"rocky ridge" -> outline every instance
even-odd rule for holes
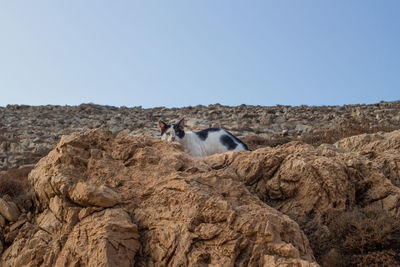
[[[51,152],[40,160],[29,176],[34,192],[24,197],[34,202],[24,208],[3,197],[0,207],[0,222],[4,238],[0,245],[4,250],[1,258],[3,266],[189,266],[318,266],[316,259],[323,266],[339,265],[345,251],[340,251],[335,245],[336,234],[330,225],[329,216],[358,208],[370,208],[398,220],[400,213],[399,169],[390,166],[400,166],[400,130],[389,133],[366,134],[343,139],[332,145],[313,146],[300,142],[292,142],[275,148],[267,147],[251,151],[238,151],[215,155],[201,159],[190,157],[178,143],[171,144],[155,139],[122,135],[114,136],[111,131],[92,130],[62,137]],[[6,214],[4,207],[16,210]],[[388,240],[395,245],[399,240]]]
[[[147,136],[155,138],[159,136],[156,122],[160,119],[168,121],[174,121],[185,116],[187,128],[191,130],[199,130],[209,127],[223,127],[241,138],[248,137],[263,138],[270,141],[279,140],[285,135],[285,140],[276,143],[282,143],[294,140],[309,138],[349,126],[356,127],[363,127],[360,132],[382,130],[388,131],[400,129],[400,101],[396,102],[381,102],[377,104],[367,105],[325,106],[320,107],[300,106],[295,107],[278,105],[270,107],[262,106],[249,106],[243,105],[235,107],[223,106],[219,104],[214,105],[179,108],[166,108],[162,107],[149,109],[105,106],[90,104],[84,104],[77,106],[37,106],[9,105],[5,107],[0,107],[0,170],[24,166],[29,166],[35,163],[52,149],[53,145],[62,135],[66,135],[76,131],[85,131],[96,128],[110,130],[115,134],[128,134],[134,136]]]
[[[32,188],[12,190],[20,185],[11,179],[0,175],[0,266],[78,266],[179,266],[282,266],[326,266],[355,265],[354,258],[366,265],[400,265],[400,228],[397,223],[400,216],[400,131],[390,131],[399,128],[400,101],[373,105],[352,105],[340,107],[255,107],[249,106],[229,107],[218,105],[190,107],[179,109],[156,108],[152,109],[113,107],[84,104],[76,107],[46,106],[8,106],[0,109],[0,174],[22,170],[26,173],[37,163],[29,177]],[[189,156],[180,145],[161,142],[156,122],[160,119],[170,121],[185,116],[189,130],[198,130],[208,127],[224,127],[249,143],[254,136],[282,146],[271,147],[261,144],[259,149],[220,154],[200,159]],[[373,132],[340,139],[347,130],[346,136],[361,132]],[[357,229],[357,233],[346,232],[346,225]]]

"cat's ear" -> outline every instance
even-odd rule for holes
[[[166,129],[167,125],[166,123],[160,120],[158,123],[159,127],[162,132]]]
[[[182,129],[184,128],[184,118],[183,118],[178,122],[177,126]]]

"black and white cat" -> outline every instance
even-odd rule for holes
[[[247,146],[240,140],[232,134],[225,130],[217,128],[210,128],[197,132],[184,132],[184,119],[182,119],[176,124],[168,124],[162,121],[159,121],[159,127],[161,131],[161,139],[171,142],[176,141],[182,144],[193,156],[200,157],[211,155],[213,154],[236,150],[249,150]]]

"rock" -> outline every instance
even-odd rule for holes
[[[8,221],[16,221],[18,218],[20,213],[16,204],[12,202],[8,202],[5,200],[1,198],[0,199],[0,214],[4,216]]]
[[[26,222],[26,219],[21,219],[23,220],[20,220],[10,226],[10,232],[11,232],[17,229],[21,226]]]
[[[335,146],[340,149],[351,152],[355,152],[362,156],[366,157],[376,163],[378,168],[395,186],[400,187],[400,155],[398,152],[400,148],[400,131],[392,131],[394,132],[387,133],[365,134],[343,139],[334,144]]]
[[[86,206],[91,205],[103,207],[110,207],[115,205],[121,201],[119,195],[112,190],[107,187],[103,185],[99,186],[90,185],[83,183],[77,183],[70,195],[71,200],[78,204],[82,206]]]
[[[311,263],[307,261],[301,260],[296,260],[280,257],[279,256],[265,255],[263,260],[263,264],[259,266],[268,267],[272,267],[289,266],[308,267],[315,267],[319,266],[317,263],[313,262]]]
[[[6,224],[5,218],[1,215],[0,216],[0,227],[4,227]]]
[[[277,134],[270,138],[281,140],[281,131],[287,129],[289,140],[295,140],[298,135],[329,135],[343,128],[358,129],[370,132],[371,129],[388,131],[400,128],[400,101],[375,105],[354,105],[323,107],[314,107],[300,106],[294,107],[277,105],[272,107],[258,106],[245,106],[233,107],[218,105],[200,106],[169,109],[165,108],[154,108],[150,109],[103,106],[92,104],[84,104],[77,106],[14,106],[0,107],[1,121],[0,132],[6,141],[0,140],[0,154],[4,159],[0,158],[0,169],[15,168],[25,164],[34,164],[51,150],[54,140],[58,140],[61,135],[66,135],[78,131],[86,131],[90,129],[98,128],[111,130],[115,134],[138,136],[146,135],[155,138],[160,137],[157,125],[157,120],[175,121],[180,117],[185,117],[188,130],[199,130],[213,126],[223,127],[240,137],[257,134],[261,136],[268,135],[271,129]],[[285,123],[285,127],[280,126]]]
[[[18,231],[16,230],[9,232],[4,235],[4,242],[7,244],[9,244],[13,242],[18,234]]]
[[[220,105],[200,106],[175,109],[159,108],[149,109],[105,106],[86,104],[75,107],[49,106],[34,107],[14,105],[0,108],[0,170],[22,166],[32,166],[52,149],[50,153],[40,161],[30,175],[35,197],[27,197],[18,203],[19,209],[33,212],[28,216],[14,216],[14,223],[3,227],[4,233],[12,230],[6,240],[14,240],[3,254],[3,266],[42,265],[47,266],[72,262],[78,265],[98,264],[87,257],[88,253],[97,253],[101,263],[114,263],[115,254],[121,255],[121,265],[143,265],[169,265],[236,264],[273,265],[316,264],[302,228],[308,237],[318,261],[324,264],[337,261],[341,252],[326,246],[332,237],[327,226],[329,214],[359,207],[375,207],[398,218],[400,175],[399,132],[367,134],[346,138],[336,142],[341,130],[364,131],[388,131],[400,128],[400,101],[379,103],[375,105],[352,105],[327,107],[251,106],[228,107]],[[251,135],[266,138],[259,141],[262,147],[267,140],[272,145],[288,143],[277,148],[262,148],[251,152],[227,153],[195,161],[186,154],[181,146],[147,138],[159,138],[157,120],[175,121],[182,116],[186,118],[188,130],[200,130],[209,126],[224,127],[241,138]],[[110,219],[114,215],[118,220],[125,221],[130,235],[134,250],[125,249],[119,236],[116,242],[107,238],[112,234],[104,230],[104,252],[95,251],[95,241],[80,233],[87,230],[95,235],[88,221],[95,222],[96,229],[104,229],[119,222]],[[248,229],[243,230],[233,222],[237,220],[258,229],[273,227],[266,232],[282,241],[273,242]],[[318,146],[310,146],[300,142],[286,143],[293,139],[311,140],[332,135],[333,139],[321,141],[331,143]],[[289,225],[290,234],[282,234],[281,226],[275,229],[275,224]],[[76,131],[85,131],[94,127],[113,131],[92,131],[70,134]],[[268,222],[268,227],[249,216],[259,212],[258,220]],[[3,196],[8,206],[13,206],[11,197]],[[114,251],[107,250],[108,246],[118,248]],[[270,246],[266,255],[264,244]],[[68,242],[69,249],[61,253]],[[100,225],[101,220],[107,221],[107,225]],[[85,245],[72,247],[79,242]],[[26,223],[17,224],[26,218]],[[26,247],[36,248],[30,251]]]
[[[272,255],[275,263],[317,266],[308,241],[296,222],[265,203],[251,193],[235,174],[223,173],[214,169],[205,161],[192,157],[178,144],[171,144],[156,140],[126,136],[113,137],[108,131],[93,130],[85,133],[75,133],[62,138],[55,148],[39,162],[29,176],[43,209],[33,222],[23,224],[16,239],[4,252],[2,258],[3,266],[35,266],[40,262],[42,266],[62,266],[66,265],[97,266],[101,265],[118,266],[155,266],[238,265],[262,266],[272,261],[267,257]],[[93,201],[98,195],[107,195],[99,201]],[[236,156],[252,154],[245,150]],[[104,190],[99,194],[97,188],[109,188]],[[109,204],[99,207],[103,200]]]
[[[399,217],[400,199],[400,188],[394,185],[386,174],[384,168],[380,168],[364,156],[345,151],[345,147],[356,147],[362,151],[362,146],[369,150],[386,151],[389,147],[397,149],[397,151],[391,150],[392,155],[400,156],[399,150],[397,148],[400,143],[400,130],[383,135],[387,138],[383,141],[382,136],[378,137],[380,145],[374,144],[376,137],[363,135],[340,141],[334,146],[324,146],[316,147],[298,142],[292,142],[276,148],[262,148],[252,152],[232,153],[221,154],[206,158],[205,161],[215,170],[224,175],[228,175],[247,185],[252,193],[258,195],[260,199],[295,220],[312,240],[318,240],[318,243],[313,243],[314,254],[323,255],[328,252],[330,248],[319,244],[329,244],[332,237],[327,227],[330,214],[351,209],[357,206],[367,206],[379,208],[396,217]],[[363,146],[359,143],[365,142]]]

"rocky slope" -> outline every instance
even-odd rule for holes
[[[84,133],[78,133],[62,138],[53,151],[39,162],[29,177],[37,194],[40,211],[29,221],[24,221],[14,228],[20,227],[18,234],[10,247],[2,255],[3,266],[167,266],[205,266],[209,264],[222,264],[226,266],[277,266],[282,263],[304,266],[317,266],[307,239],[296,222],[263,202],[249,192],[245,185],[236,177],[216,171],[207,163],[189,156],[179,145],[170,145],[157,140],[129,137],[113,137],[111,132],[95,130]]]
[[[251,151],[236,151],[199,159],[189,156],[179,144],[171,144],[146,137],[134,137],[121,134],[116,136],[110,131],[93,130],[62,137],[53,150],[37,164],[28,177],[35,191],[20,197],[23,204],[16,204],[7,196],[0,199],[0,224],[4,239],[0,243],[3,251],[1,258],[3,266],[214,266],[319,266],[339,266],[352,247],[351,241],[356,242],[356,247],[367,248],[375,244],[370,236],[364,240],[351,240],[345,235],[347,243],[337,244],[337,227],[332,227],[332,215],[337,217],[357,209],[368,209],[398,221],[400,213],[399,169],[392,166],[400,166],[400,131],[355,136],[343,139],[336,143],[314,146],[300,142],[292,142],[275,148],[267,147]],[[385,245],[395,250],[393,258],[386,258],[394,264],[398,264],[399,243],[396,236],[388,236]],[[382,234],[383,227],[378,226],[367,231]],[[386,254],[380,258],[390,257]]]
[[[161,108],[144,109],[140,107],[129,108],[125,107],[120,108],[90,104],[83,104],[79,106],[30,106],[10,105],[6,107],[0,107],[0,170],[18,167],[35,163],[52,149],[53,145],[61,136],[77,131],[84,131],[96,128],[111,130],[114,135],[120,133],[141,136],[158,137],[157,121],[162,118],[168,121],[175,120],[182,117],[186,118],[187,129],[198,130],[208,127],[223,127],[242,138],[255,138],[255,144],[262,138],[262,144],[279,144],[298,139],[313,143],[333,142],[342,137],[367,132],[375,132],[379,130],[390,131],[400,128],[400,101],[395,102],[383,102],[372,105],[356,105],[315,107],[301,106],[293,107],[280,105],[271,107],[259,106],[248,106],[244,105],[235,107],[222,106],[218,104],[207,106],[201,106],[181,108]],[[333,135],[333,139],[328,138]]]

